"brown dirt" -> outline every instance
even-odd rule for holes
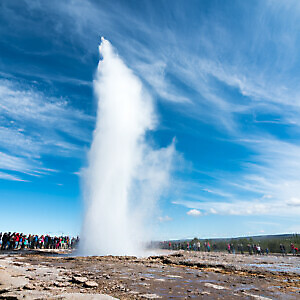
[[[170,299],[174,298],[181,299],[193,298],[198,299],[300,299],[300,257],[234,255],[222,253],[211,253],[179,252],[145,258],[127,257],[75,257],[42,251],[25,251],[0,255],[0,299],[21,299],[25,296],[29,299],[106,299],[104,294],[121,299]]]

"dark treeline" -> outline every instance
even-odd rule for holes
[[[160,247],[165,249],[199,251],[227,251],[230,253],[238,253],[261,254],[276,253],[287,254],[289,253],[294,254],[298,254],[300,247],[300,235],[296,234],[287,234],[285,235],[261,236],[232,238],[204,239],[195,238],[191,240],[165,241],[160,243]]]

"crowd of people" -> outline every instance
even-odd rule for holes
[[[170,242],[165,241],[160,243],[160,248],[164,249],[175,250],[200,251],[211,252],[211,250],[218,251],[224,251],[225,249],[219,249],[215,243],[211,246],[209,241],[204,242],[202,244],[198,241],[194,243],[190,242]],[[245,247],[243,244],[239,244],[235,245],[231,243],[227,243],[226,249],[228,253],[233,254],[239,253],[242,254],[249,253],[249,255],[268,255],[270,252],[269,248],[263,248],[258,244],[247,244]],[[299,250],[294,243],[290,243],[290,252],[294,255],[298,254]],[[286,255],[288,251],[287,251],[285,245],[280,243],[278,250],[282,255]]]
[[[269,254],[269,250],[267,247],[263,249],[259,244],[247,244],[247,248],[246,246],[247,251],[249,254],[250,255],[254,254],[259,255]],[[236,252],[239,253],[244,254],[245,252],[245,248],[243,244],[237,244],[236,248],[235,245],[231,243],[228,243],[227,245],[227,249],[228,253],[230,253],[235,254]]]
[[[3,250],[26,249],[74,249],[79,241],[79,237],[60,236],[40,235],[36,235],[32,234],[26,235],[22,233],[0,232],[0,249]],[[211,245],[209,241],[202,242],[201,244],[199,240],[195,242],[183,241],[185,242],[173,242],[169,241],[161,242],[159,246],[164,249],[175,250],[201,251],[210,252],[211,250],[216,251],[221,251],[225,249],[219,249],[216,244]],[[270,251],[267,247],[263,249],[259,244],[249,244],[245,247],[242,243],[239,244],[227,243],[226,250],[231,254],[239,253],[244,254],[245,252],[251,255],[268,255]],[[286,250],[285,244],[280,244],[278,249],[281,254],[285,255],[289,252],[294,255],[298,254],[299,250],[294,243],[290,243],[290,251]]]
[[[165,241],[160,243],[159,247],[163,249],[176,250],[180,250],[197,251],[201,251],[203,250],[207,252],[210,252],[211,248],[211,246],[209,242],[204,242],[202,246],[199,240],[197,243],[185,242],[177,242],[179,243],[169,242]]]
[[[36,235],[32,234],[26,235],[22,233],[13,232],[15,233],[7,232],[4,233],[0,232],[0,249],[3,250],[26,249],[71,249],[75,247],[79,241],[79,237],[74,237],[70,238],[69,236],[60,236],[40,235]]]

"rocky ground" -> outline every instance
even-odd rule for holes
[[[0,299],[146,299],[169,299],[173,298],[182,299],[192,298],[201,299],[300,299],[300,257],[284,256],[263,256],[235,255],[223,253],[183,252],[170,253],[158,256],[151,256],[146,258],[126,257],[74,257],[69,254],[65,254],[43,251],[16,251],[7,253],[0,253]]]

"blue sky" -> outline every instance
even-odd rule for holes
[[[157,238],[211,237],[300,232],[300,93],[299,89],[300,71],[300,6],[298,1],[83,1],[39,1],[12,0],[0,2],[0,189],[1,209],[0,230],[10,230],[77,234],[80,230],[82,214],[80,170],[87,165],[86,157],[91,141],[97,113],[92,84],[98,61],[98,46],[101,35],[110,40],[124,61],[142,81],[154,100],[159,122],[156,131],[149,134],[149,139],[158,147],[166,146],[176,137],[176,155],[169,192],[161,199],[157,229]]]

